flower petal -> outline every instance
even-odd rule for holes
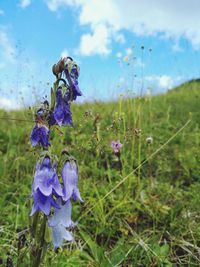
[[[49,221],[49,226],[54,227],[59,224],[61,224],[66,227],[72,227],[76,224],[71,220],[71,217],[72,207],[70,201],[68,201],[63,205],[62,206],[62,201],[60,197],[57,201],[56,201],[59,206],[59,209],[55,208],[54,211],[54,215],[50,217],[48,221]]]
[[[58,226],[52,227],[52,239],[54,246],[54,248],[57,248],[61,246],[64,240],[71,241],[73,241],[74,238],[73,237],[72,233],[71,233],[65,229],[65,227],[61,225],[56,225]]]
[[[33,127],[30,137],[30,140],[31,144],[33,147],[37,145],[39,141],[38,128],[37,124],[35,127],[34,125],[34,129]]]

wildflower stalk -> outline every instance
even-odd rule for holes
[[[96,150],[97,157],[99,157],[100,153],[100,146],[99,148],[101,136],[100,135],[100,128],[101,124],[100,121],[100,117],[98,113],[95,118],[93,123],[95,136],[96,138],[97,143]]]
[[[138,163],[139,169],[138,167],[137,183],[137,188],[139,194],[140,183],[141,169],[140,165],[141,161],[141,138],[139,135],[138,142]],[[139,98],[138,114],[138,127],[140,130],[141,122],[141,111],[140,100]]]
[[[51,90],[51,102],[49,107],[49,103],[46,99],[36,111],[35,116],[35,124],[30,136],[30,142],[33,147],[38,146],[43,147],[36,164],[32,188],[32,192],[33,204],[30,216],[34,216],[30,224],[31,247],[30,252],[30,267],[40,267],[47,252],[47,244],[52,241],[55,249],[61,246],[64,240],[73,241],[74,238],[70,228],[76,226],[71,219],[71,204],[70,199],[83,201],[77,186],[78,180],[78,168],[75,159],[68,154],[65,159],[62,171],[62,179],[64,184],[60,183],[59,175],[57,173],[57,165],[58,159],[56,155],[52,155],[49,149],[50,144],[49,140],[51,127],[55,126],[61,134],[62,133],[57,127],[69,125],[73,126],[71,110],[70,105],[77,97],[82,95],[78,85],[79,68],[72,58],[68,57],[60,60],[56,65],[55,63],[52,70],[56,78]],[[64,73],[66,75],[67,81],[62,77]]]
[[[152,174],[152,168],[151,159],[152,149],[153,139],[152,137],[148,137],[146,140],[147,146],[147,150],[148,166],[148,174],[151,184],[152,188],[154,185],[154,180]]]

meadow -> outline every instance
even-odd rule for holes
[[[75,239],[73,243],[66,243],[63,248],[56,251],[50,245],[42,266],[65,267],[100,267],[121,266],[125,267],[160,266],[170,267],[175,266],[200,266],[200,193],[200,81],[196,80],[188,82],[161,95],[139,97],[135,98],[122,96],[115,102],[99,102],[79,104],[72,104],[74,127],[62,127],[60,132],[55,129],[51,134],[52,145],[51,152],[59,155],[65,147],[77,160],[79,168],[79,187],[84,203],[73,203],[73,220],[79,222],[74,231]],[[25,267],[29,266],[28,252],[31,241],[29,230],[31,223],[30,213],[31,207],[30,195],[37,153],[33,156],[33,149],[30,145],[29,138],[33,123],[33,119],[30,110],[8,112],[1,110],[0,115],[1,119],[0,142],[0,266],[12,266]],[[112,140],[118,140],[123,144],[119,157],[114,154],[110,145]],[[148,143],[147,137],[152,137],[152,141]]]

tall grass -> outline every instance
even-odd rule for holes
[[[130,98],[121,97],[118,102],[85,104],[73,105],[74,123],[74,130],[69,127],[63,128],[59,139],[53,140],[55,145],[52,149],[53,153],[60,154],[64,144],[77,159],[80,175],[79,184],[85,203],[81,206],[74,204],[74,221],[78,221],[78,228],[75,232],[75,243],[66,245],[55,253],[50,246],[43,266],[169,266],[200,266],[200,251],[199,242],[200,238],[199,213],[200,168],[198,163],[200,159],[199,146],[200,135],[199,128],[199,112],[200,86],[198,82],[192,82],[170,91],[165,95]],[[24,112],[8,112],[0,111],[0,117],[9,119],[1,121],[0,140],[1,150],[0,171],[1,175],[0,186],[0,238],[0,257],[4,263],[10,258],[15,266],[23,267],[29,266],[28,252],[30,241],[30,237],[28,233],[29,223],[30,201],[29,197],[35,163],[31,149],[27,144],[32,125],[28,120],[33,119]],[[119,139],[123,145],[121,153],[122,170],[120,170],[119,160],[113,152],[110,146],[110,141]],[[148,136],[153,136],[153,144],[150,149],[145,140]],[[8,118],[23,119],[28,121],[13,121]],[[54,139],[55,132],[51,132]]]

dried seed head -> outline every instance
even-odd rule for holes
[[[146,138],[146,143],[149,145],[153,144],[153,138],[151,136]]]

